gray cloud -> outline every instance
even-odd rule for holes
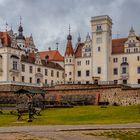
[[[108,14],[113,20],[114,25],[113,26],[113,37],[116,37],[118,32],[122,36],[127,36],[130,27],[132,24],[139,35],[140,31],[139,27],[140,21],[139,15],[140,11],[140,2],[137,0],[129,1],[131,0],[0,0],[0,29],[3,30],[5,29],[5,22],[8,21],[9,27],[11,24],[16,32],[19,24],[19,20],[20,14],[22,17],[22,22],[24,29],[24,33],[27,37],[32,33],[36,44],[39,50],[46,50],[50,46],[55,49],[56,47],[56,42],[59,42],[59,49],[64,53],[65,48],[67,33],[68,35],[68,27],[71,23],[71,32],[73,36],[73,42],[75,45],[77,38],[79,32],[84,40],[87,32],[91,32],[90,25],[90,18],[97,15]]]

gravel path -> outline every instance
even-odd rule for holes
[[[100,125],[58,125],[40,126],[23,126],[5,127],[0,127],[0,140],[28,140],[32,139],[37,140],[109,140],[108,138],[102,137],[97,137],[86,135],[83,134],[84,131],[97,130],[107,130],[130,129],[140,129],[140,123],[135,123],[131,124],[118,124]],[[8,139],[9,138],[11,139]]]

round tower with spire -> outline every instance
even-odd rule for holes
[[[23,28],[21,22],[21,16],[20,19],[20,24],[18,30],[18,35],[16,37],[17,47],[18,47],[24,50],[26,49],[25,42],[25,38],[23,34]]]
[[[64,64],[65,70],[65,83],[74,83],[74,60],[75,62],[74,52],[72,44],[72,35],[70,33],[70,25],[69,27],[69,35],[67,37],[67,42],[65,54]]]

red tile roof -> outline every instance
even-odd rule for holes
[[[48,51],[38,52],[42,60],[45,60],[46,58],[46,56],[48,56],[48,60],[51,61],[64,61],[64,57],[62,56],[58,50],[50,50]],[[34,53],[30,53],[30,56],[34,56],[36,54]]]
[[[75,56],[76,58],[81,57],[82,57],[82,48],[84,44],[85,43],[78,43],[77,47],[75,51]]]
[[[8,33],[6,32],[0,32],[0,38],[2,42],[3,46],[11,46],[11,39]]]
[[[65,52],[65,56],[67,55],[71,55],[69,54],[73,55],[74,53],[74,51],[72,45],[72,41],[69,39],[67,42],[66,51]]]
[[[43,66],[55,69],[64,70],[58,63],[56,63],[49,61],[41,60]],[[21,61],[24,62],[28,63],[35,64],[35,57],[28,56],[24,55],[21,56]]]
[[[112,42],[112,54],[119,54],[124,53],[124,45],[127,40],[127,38],[121,38],[119,39],[113,39]]]

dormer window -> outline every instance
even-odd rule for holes
[[[45,58],[45,59],[47,62],[49,58],[48,54]]]

